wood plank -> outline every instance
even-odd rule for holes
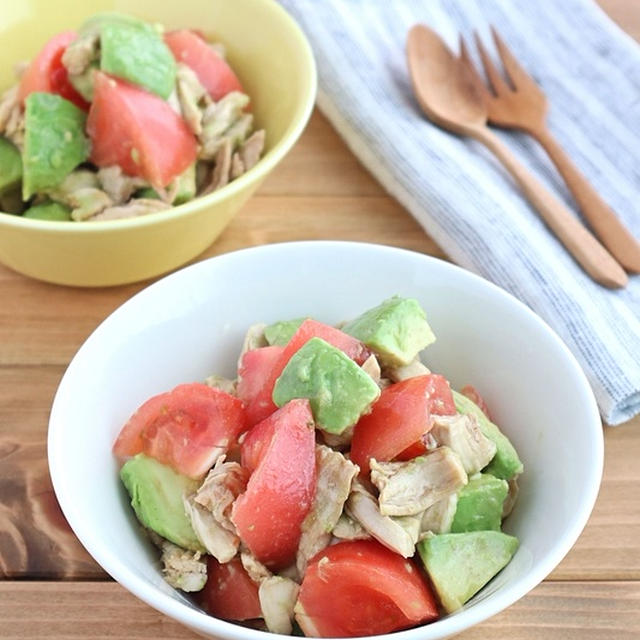
[[[62,583],[9,581],[0,584],[0,638],[6,640],[54,638],[58,640],[87,637],[99,640],[116,637],[134,640],[161,638],[169,640],[195,640],[200,637],[138,600],[118,584],[111,582],[100,583],[90,582]],[[458,640],[484,640],[488,637],[505,638],[512,640],[538,640],[544,635],[545,640],[602,640],[609,637],[618,640],[636,640],[640,634],[640,584],[636,582],[566,582],[562,583],[543,583],[514,605],[487,621],[457,636]]]

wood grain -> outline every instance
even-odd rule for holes
[[[74,583],[10,582],[0,583],[0,638],[4,640],[49,639],[64,640],[90,637],[95,640],[118,638],[141,640],[160,638],[167,640],[195,640],[200,637],[137,599],[116,583],[78,582]],[[487,621],[457,636],[457,640],[485,640],[489,638],[508,638],[512,640],[604,640],[637,640],[640,627],[640,585],[635,582],[602,582],[598,583],[542,583],[526,597]]]

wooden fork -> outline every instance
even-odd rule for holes
[[[491,32],[506,74],[506,81],[493,63],[477,33],[474,34],[477,46],[490,86],[487,86],[472,62],[461,37],[461,53],[486,101],[489,123],[505,128],[517,129],[528,133],[542,145],[562,176],[584,216],[601,241],[624,268],[633,273],[640,273],[640,243],[633,237],[570,159],[549,131],[546,122],[548,104],[545,94],[518,62],[492,26]]]

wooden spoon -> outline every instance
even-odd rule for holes
[[[542,218],[575,259],[594,280],[610,288],[624,287],[628,281],[627,275],[620,265],[576,217],[529,172],[487,126],[487,109],[482,91],[476,85],[475,80],[465,64],[451,52],[442,39],[433,31],[424,25],[415,25],[409,32],[407,43],[408,64],[415,95],[424,114],[437,125],[455,134],[472,137],[486,145],[510,172],[531,204],[536,208]]]

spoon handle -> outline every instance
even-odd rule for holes
[[[489,148],[512,175],[529,201],[537,210],[541,217],[574,258],[594,280],[609,288],[622,288],[629,282],[627,275],[620,265],[604,247],[576,217],[524,167],[498,137],[485,126],[472,128],[468,133]]]
[[[629,271],[640,274],[640,244],[625,227],[613,211],[604,201],[567,155],[546,127],[542,127],[530,132],[533,137],[544,147],[572,193],[583,215],[597,236],[617,260]]]

